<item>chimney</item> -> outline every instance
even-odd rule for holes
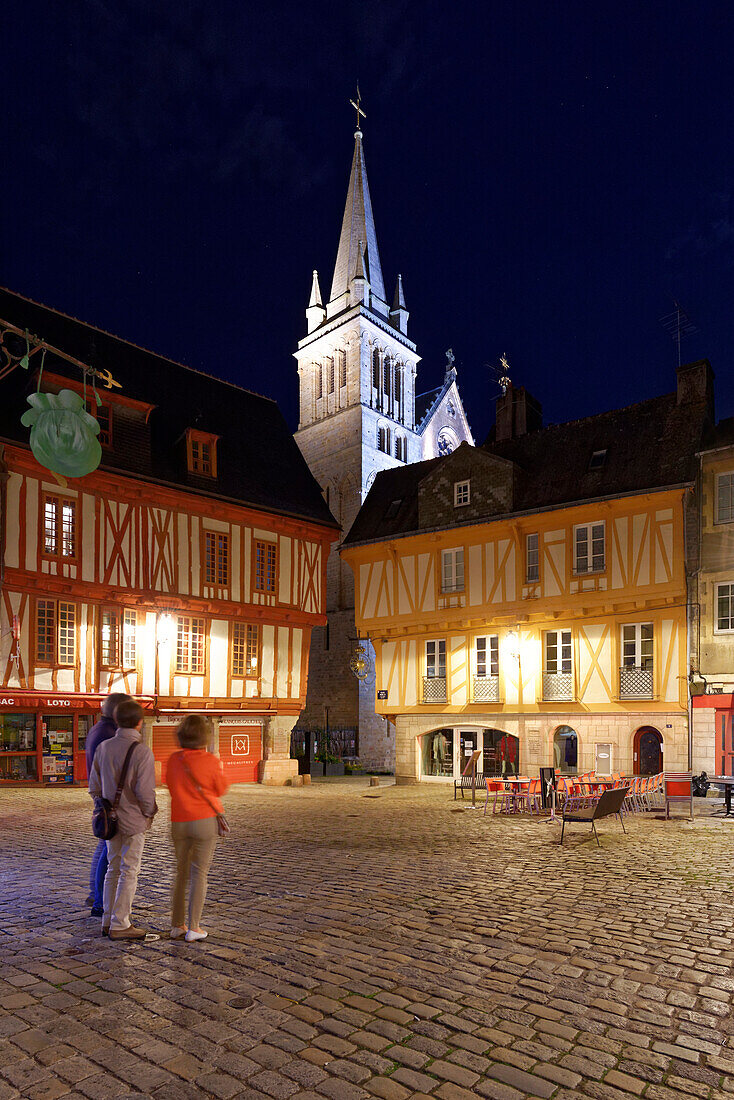
[[[496,424],[495,441],[499,442],[519,437],[542,428],[542,405],[523,387],[514,388],[510,382],[505,393],[498,398],[496,408]]]
[[[712,421],[714,417],[714,398],[713,385],[714,375],[708,360],[701,360],[681,366],[677,368],[677,405],[705,402],[708,404]]]

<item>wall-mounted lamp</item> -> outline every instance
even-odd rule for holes
[[[512,658],[517,660],[520,656],[520,646],[518,633],[514,630],[510,630],[506,636],[504,644],[507,655]]]

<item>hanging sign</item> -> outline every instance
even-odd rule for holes
[[[95,417],[87,412],[81,395],[65,388],[57,394],[41,392],[30,394],[27,399],[31,408],[24,413],[21,419],[22,424],[31,428],[30,444],[33,455],[42,466],[62,476],[82,477],[96,469],[101,462],[102,452],[98,438],[99,424]]]

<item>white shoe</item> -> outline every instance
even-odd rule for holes
[[[186,926],[173,926],[170,931],[170,939],[177,939],[182,937],[186,935],[187,931]]]
[[[185,933],[185,938],[186,942],[193,942],[205,939],[208,934],[206,931],[198,931],[190,930]]]

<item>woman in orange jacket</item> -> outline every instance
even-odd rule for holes
[[[209,721],[198,715],[192,714],[185,717],[176,731],[181,750],[170,757],[167,765],[166,780],[171,796],[171,826],[177,864],[172,900],[172,925],[170,935],[173,939],[184,937],[187,942],[202,940],[207,936],[200,923],[207,887],[207,877],[219,833],[219,819],[224,815],[220,797],[228,788],[219,758],[208,752],[206,747],[210,737]],[[186,894],[187,884],[189,888],[188,925],[186,921]]]

